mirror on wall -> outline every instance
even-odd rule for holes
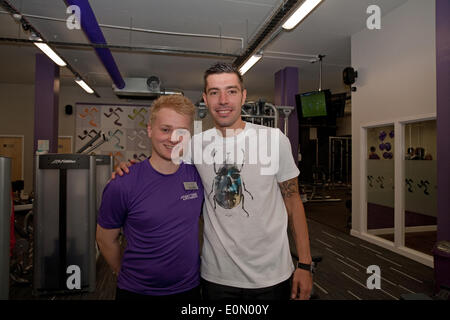
[[[390,241],[394,242],[394,179],[395,173],[394,164],[395,140],[394,125],[387,125],[385,126],[375,127],[367,129],[367,156],[366,160],[367,168],[367,191],[367,232]]]
[[[436,120],[428,120],[419,122],[404,124],[405,150],[405,157],[404,161],[405,179],[404,197],[405,201],[404,219],[405,223],[405,246],[429,255],[432,255],[433,246],[436,241],[437,225],[437,163],[436,158],[437,154],[436,150],[437,146],[436,139]]]

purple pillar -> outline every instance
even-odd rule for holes
[[[35,77],[35,102],[34,125],[34,142],[33,155],[36,152],[38,144],[38,140],[49,140],[49,153],[57,153],[58,145],[58,109],[60,84],[59,77],[59,66],[58,66],[44,54],[36,54]]]
[[[450,1],[446,0],[436,0],[436,68],[437,90],[437,167],[438,175],[437,184],[438,194],[437,205],[438,209],[437,220],[437,241],[450,241],[450,138],[450,90],[450,14]],[[450,253],[434,249],[435,293],[437,293],[442,285],[450,286]]]
[[[294,67],[287,67],[275,73],[275,105],[287,106],[291,106],[295,107],[289,117],[288,124],[288,137],[291,143],[292,153],[296,164],[298,165],[298,160],[299,129],[297,112],[295,99],[295,95],[298,94],[299,88],[298,68]],[[284,114],[280,114],[279,123],[279,127],[282,132],[284,132]]]
[[[437,57],[436,61],[437,91],[437,154],[438,178],[438,226],[437,241],[445,240],[450,241],[450,138],[450,90],[450,24],[450,2],[447,0],[436,0],[436,49]]]

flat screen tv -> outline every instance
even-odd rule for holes
[[[327,107],[326,100],[325,91],[319,91],[315,92],[311,92],[305,93],[300,95],[301,108],[303,117],[306,118],[314,117],[327,116]]]

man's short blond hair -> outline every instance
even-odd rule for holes
[[[157,114],[160,109],[165,108],[171,109],[180,114],[188,116],[193,120],[195,112],[195,107],[193,103],[189,99],[184,96],[180,95],[165,95],[160,97],[154,101],[151,108],[150,123],[154,123]]]

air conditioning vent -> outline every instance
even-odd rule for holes
[[[178,90],[171,90],[161,89],[161,82],[159,78],[155,76],[151,76],[147,78],[124,78],[125,83],[125,87],[123,89],[119,89],[113,84],[113,90],[116,95],[120,98],[133,99],[139,99],[152,100],[157,98],[162,95],[177,94],[183,95],[183,92]]]

